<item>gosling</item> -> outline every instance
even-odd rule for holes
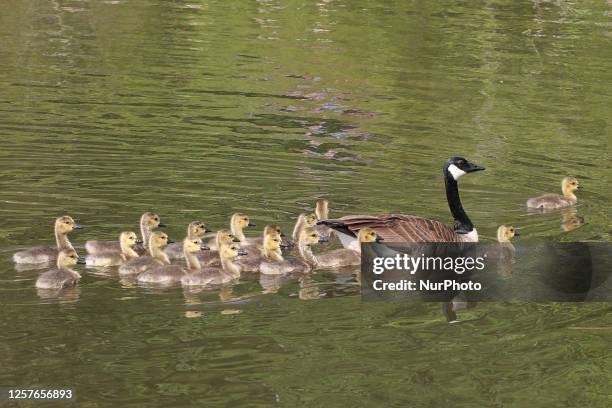
[[[165,233],[156,231],[151,234],[148,242],[149,254],[137,257],[130,260],[121,266],[118,271],[120,274],[127,275],[132,275],[141,273],[148,269],[162,265],[169,265],[170,261],[162,249],[168,244],[173,242]]]
[[[94,255],[87,255],[85,259],[86,265],[91,266],[104,267],[121,265],[132,259],[136,258],[139,256],[133,248],[136,244],[142,244],[142,241],[137,237],[136,233],[129,231],[120,233],[119,241],[121,249],[121,253],[116,253],[114,250],[106,253],[101,253]]]
[[[281,236],[274,230],[270,230],[264,241],[264,246],[260,248],[255,246],[252,246],[245,248],[248,253],[248,255],[240,258],[238,262],[241,268],[242,272],[258,272],[260,264],[266,259],[266,255],[269,248],[266,248],[265,244],[271,245],[271,242],[277,240],[280,246]]]
[[[185,274],[194,271],[200,270],[201,266],[196,254],[202,250],[210,249],[204,245],[200,237],[186,237],[182,243],[183,255],[186,261],[186,269],[178,265],[159,265],[149,269],[139,274],[137,278],[138,282],[146,283],[167,284],[178,283]]]
[[[339,268],[351,266],[356,266],[361,264],[361,257],[360,246],[359,251],[343,248],[313,255],[314,266],[318,268]],[[378,236],[374,230],[370,228],[363,228],[358,232],[357,239],[359,243],[366,243],[379,242],[383,240],[383,238]]]
[[[315,214],[305,214],[303,213],[299,215],[293,230],[292,237],[294,244],[298,242],[300,237],[301,232],[306,228],[313,227],[317,224],[317,219]]]
[[[233,235],[238,238],[241,242],[246,243],[247,239],[243,231],[244,228],[257,225],[255,223],[251,222],[249,218],[246,214],[240,213],[236,213],[231,216],[230,222],[230,228]]]
[[[200,221],[193,221],[188,225],[187,230],[187,237],[193,239],[198,238],[202,239],[206,233],[211,232],[209,229],[207,229],[204,223]],[[170,259],[179,259],[184,258],[183,242],[169,244],[164,250],[164,252],[168,257]]]
[[[303,260],[298,258],[284,259],[281,250],[281,238],[271,235],[266,238],[264,245],[264,255],[265,259],[259,264],[259,272],[264,275],[282,275],[309,272],[312,268],[312,266]],[[303,241],[304,245],[309,245],[308,240],[308,236],[305,236]],[[319,239],[315,237],[317,243]]]
[[[235,261],[237,257],[247,255],[246,251],[242,250],[237,244],[233,243],[228,245],[223,245],[219,248],[221,263],[221,267],[207,267],[195,272],[190,271],[181,278],[181,282],[183,286],[194,286],[217,285],[228,283],[240,278],[241,268]]]
[[[546,210],[556,209],[569,207],[575,205],[577,202],[577,198],[573,191],[583,188],[576,178],[572,177],[565,177],[562,181],[562,191],[563,195],[555,194],[552,193],[533,198],[527,199],[527,207],[531,209]]]
[[[72,249],[64,249],[57,254],[57,268],[46,272],[40,275],[35,284],[36,288],[43,289],[62,289],[76,286],[81,277],[79,273],[69,268],[72,266],[85,263],[84,259],[78,257],[77,253]]]
[[[329,219],[329,201],[325,199],[321,199],[316,201],[315,208],[315,215],[317,221],[325,220]],[[313,228],[323,237],[330,238],[333,234],[333,230],[325,225],[315,225]]]
[[[234,243],[240,243],[240,240],[232,234],[230,230],[227,229],[223,229],[218,231],[216,235],[215,234],[214,246],[209,243],[208,244],[209,247],[220,248],[224,245],[230,245]],[[200,252],[198,255],[198,258],[201,263],[206,266],[221,266],[221,261],[219,252],[218,248],[217,250],[210,249],[212,250]]]
[[[153,231],[157,228],[165,227],[165,225],[161,223],[159,215],[151,212],[145,212],[140,219],[140,228],[142,240],[144,245],[148,245],[149,239]],[[110,253],[108,252],[122,253],[120,242],[116,241],[108,241],[90,240],[85,243],[85,248],[88,254],[94,255],[102,253]],[[144,254],[146,248],[137,246],[134,248],[139,255]]]
[[[63,250],[72,250],[74,249],[67,236],[71,232],[76,229],[81,229],[82,227],[74,221],[72,217],[66,215],[56,218],[54,226],[54,231],[56,243],[56,247],[44,246],[35,247],[15,253],[13,257],[14,262],[18,264],[40,264],[52,262],[57,260],[58,253]]]

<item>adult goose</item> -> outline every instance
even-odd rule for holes
[[[323,220],[318,223],[329,227],[337,232],[343,246],[350,249],[358,250],[359,244],[357,237],[360,230],[364,228],[370,228],[387,242],[478,242],[478,234],[473,224],[463,209],[460,199],[457,181],[463,175],[485,169],[461,157],[451,157],[446,162],[443,169],[448,204],[454,220],[453,229],[438,221],[410,215],[393,214],[376,216],[364,215],[351,215],[336,219]]]

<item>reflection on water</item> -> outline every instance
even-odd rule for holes
[[[152,209],[162,216],[172,239],[181,239],[187,223],[198,218],[217,231],[234,211],[246,212],[257,224],[276,223],[288,232],[298,213],[311,210],[317,198],[330,199],[332,217],[353,213],[407,213],[450,222],[440,167],[448,156],[460,154],[488,168],[478,179],[460,180],[463,203],[484,241],[493,241],[499,224],[521,225],[521,241],[610,241],[608,92],[611,7],[607,2],[383,2],[334,0],[300,4],[275,1],[172,2],[55,0],[50,2],[6,1],[0,5],[0,212],[0,299],[1,305],[0,384],[73,386],[80,404],[135,406],[295,405],[312,406],[443,406],[469,398],[473,406],[607,406],[611,307],[606,304],[517,304],[485,303],[459,311],[462,325],[448,325],[437,304],[361,303],[358,283],[350,271],[320,271],[305,278],[246,278],[232,286],[201,290],[143,287],[116,275],[115,269],[79,269],[83,276],[78,288],[40,298],[33,286],[40,270],[16,270],[9,258],[15,249],[54,242],[50,228],[56,216],[68,213],[86,226],[74,240],[80,254],[87,239],[116,239],[118,231],[137,228],[140,213]],[[529,214],[524,207],[526,199],[543,193],[569,173],[585,181],[577,213]]]

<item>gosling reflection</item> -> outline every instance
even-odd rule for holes
[[[561,211],[561,215],[562,219],[561,227],[565,232],[569,232],[574,230],[582,226],[585,222],[583,217],[577,214],[577,209],[572,207],[573,208],[567,208]]]

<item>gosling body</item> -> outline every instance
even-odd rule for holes
[[[141,217],[139,222],[141,234],[141,239],[144,245],[148,245],[149,239],[154,230],[160,227],[165,227],[165,225],[161,223],[159,215],[151,212],[145,212]],[[118,254],[122,253],[121,245],[119,241],[90,240],[85,243],[85,248],[88,254],[94,255],[99,254],[105,254],[114,253]],[[138,244],[132,248],[140,255],[146,253],[146,248]]]
[[[169,265],[170,261],[167,256],[163,253],[163,249],[167,244],[172,242],[164,232],[153,232],[150,237],[148,245],[149,249],[149,255],[143,255],[128,261],[119,268],[118,272],[123,275],[132,275],[139,274],[151,268],[162,265]]]
[[[120,233],[119,241],[121,250],[120,254],[114,251],[110,251],[105,253],[100,253],[93,255],[87,255],[85,259],[86,265],[91,266],[103,267],[114,266],[118,266],[123,264],[130,260],[138,257],[138,255],[133,248],[137,244],[141,244],[142,242],[134,232],[128,231]]]
[[[206,227],[204,223],[200,221],[193,221],[188,225],[187,230],[187,237],[191,239],[195,239],[197,238],[202,239],[207,232],[210,232]],[[168,257],[170,259],[184,259],[183,242],[178,242],[176,243],[172,243],[165,247],[164,252]]]

